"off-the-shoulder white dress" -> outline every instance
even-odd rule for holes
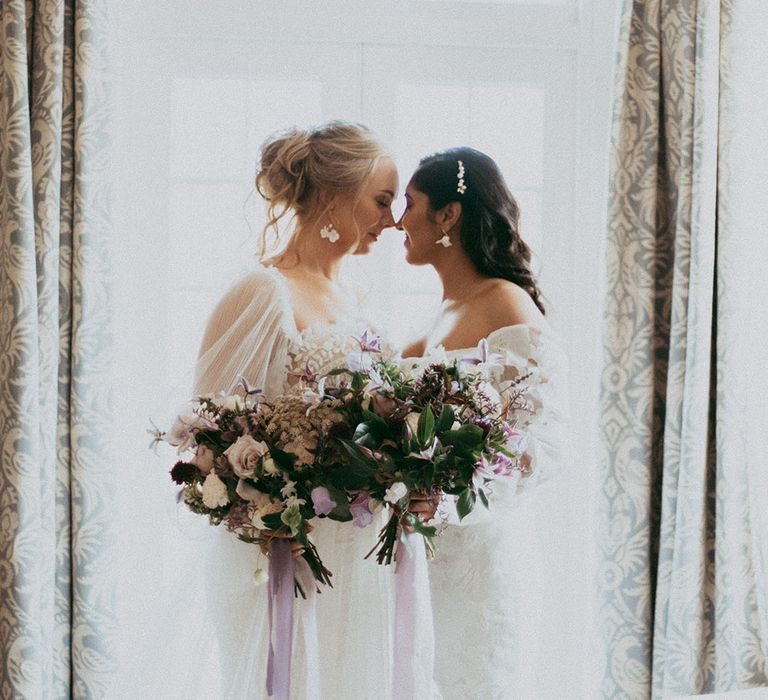
[[[311,537],[333,576],[333,589],[326,589],[317,597],[317,634],[320,660],[316,668],[308,669],[302,641],[304,632],[299,621],[295,627],[291,697],[299,699],[351,700],[393,697],[391,670],[397,644],[392,635],[394,602],[393,570],[364,557],[376,542],[380,521],[361,531],[350,524],[318,519]],[[232,390],[244,376],[251,385],[262,388],[269,399],[285,391],[291,373],[301,373],[307,364],[320,373],[345,363],[348,354],[358,348],[355,339],[366,329],[367,319],[351,318],[343,323],[297,332],[287,282],[278,269],[260,266],[231,290],[210,321],[215,342],[205,348],[197,367],[196,390],[199,395]],[[222,699],[231,700],[266,698],[265,682],[268,636],[266,587],[254,587],[252,574],[260,563],[258,547],[241,542],[222,528],[212,528],[208,547],[207,586],[208,615],[214,628],[210,643],[216,645],[222,674]],[[432,678],[433,648],[426,561],[417,569],[421,618],[414,619],[419,655],[412,660],[418,698],[439,698]]]
[[[530,373],[528,395],[539,411],[527,418],[521,415],[521,425],[529,435],[528,450],[533,458],[531,476],[517,481],[502,479],[495,482],[488,511],[481,504],[459,525],[453,518],[438,539],[437,555],[429,565],[436,645],[435,677],[445,700],[472,698],[503,700],[537,697],[534,663],[542,650],[534,650],[538,636],[536,626],[537,606],[547,605],[536,589],[541,554],[528,540],[536,535],[530,523],[524,522],[525,500],[535,493],[534,485],[551,477],[561,466],[568,441],[566,411],[566,383],[567,361],[556,333],[521,324],[498,329],[487,337],[488,352],[499,365],[489,370],[496,390],[508,385],[503,376]],[[409,364],[420,366],[435,361],[480,357],[478,348],[447,351],[438,346]]]

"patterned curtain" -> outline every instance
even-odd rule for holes
[[[1,0],[0,5],[0,625],[0,698],[105,697],[106,679],[112,671],[109,649],[112,607],[107,556],[109,541],[109,474],[114,470],[106,452],[109,423],[109,352],[108,181],[107,104],[102,6],[95,0]]]
[[[728,136],[725,127],[729,101],[731,22],[736,0],[626,0],[622,17],[613,139],[604,371],[602,383],[602,440],[605,452],[602,486],[603,543],[601,623],[608,652],[602,691],[606,698],[666,697],[768,685],[768,644],[763,573],[756,567],[760,521],[750,489],[750,471],[738,448],[738,369],[730,359],[733,327],[728,313],[739,272],[727,263],[725,253],[738,235],[728,223]]]

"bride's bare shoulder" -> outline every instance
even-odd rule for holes
[[[426,350],[426,337],[422,337],[406,346],[403,350],[401,354],[403,358],[419,357],[423,356]]]
[[[520,324],[536,326],[545,325],[544,317],[527,291],[510,281],[494,278],[486,281],[474,300],[473,307],[473,313],[495,328]]]

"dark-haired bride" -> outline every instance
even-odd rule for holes
[[[531,253],[520,236],[518,207],[493,159],[478,151],[466,147],[447,150],[421,160],[406,189],[406,210],[397,225],[404,232],[407,261],[415,265],[433,265],[441,280],[444,294],[439,314],[426,334],[403,351],[408,364],[450,360],[469,361],[468,369],[482,364],[496,390],[502,392],[513,380],[523,377],[530,409],[517,416],[521,430],[527,437],[522,479],[496,479],[489,509],[478,507],[461,523],[450,511],[444,512],[445,530],[439,539],[437,555],[429,567],[436,640],[436,679],[444,698],[506,698],[535,696],[535,634],[525,634],[523,608],[537,605],[535,559],[524,548],[525,527],[519,526],[517,495],[556,470],[565,444],[565,361],[558,339],[546,321],[540,290],[531,269]]]
[[[197,367],[196,391],[200,395],[235,391],[242,377],[270,398],[279,395],[303,372],[322,373],[345,363],[348,354],[359,348],[354,340],[369,326],[356,297],[340,281],[339,268],[344,256],[369,252],[384,228],[394,225],[391,207],[399,186],[395,166],[366,128],[353,124],[333,122],[311,130],[294,130],[272,138],[263,147],[256,189],[267,200],[270,223],[286,233],[285,223],[293,217],[295,224],[280,255],[254,265],[254,271],[231,288],[210,317]],[[317,657],[306,654],[314,630],[296,623],[290,697],[329,699],[437,697],[432,678],[433,647],[425,560],[421,566],[421,605],[413,622],[418,655],[408,660],[409,680],[405,691],[391,675],[398,642],[392,637],[393,570],[363,558],[377,541],[377,522],[361,530],[327,519],[316,520],[311,537],[333,575],[333,587],[316,596]],[[230,700],[267,697],[265,678],[269,641],[266,589],[253,584],[259,549],[216,527],[207,561],[211,645],[215,645],[222,678],[221,697]],[[303,601],[297,599],[295,619],[300,620]]]

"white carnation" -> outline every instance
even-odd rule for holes
[[[208,508],[213,509],[227,505],[229,501],[226,484],[213,472],[207,475],[203,484],[202,493],[202,498],[204,505]]]

